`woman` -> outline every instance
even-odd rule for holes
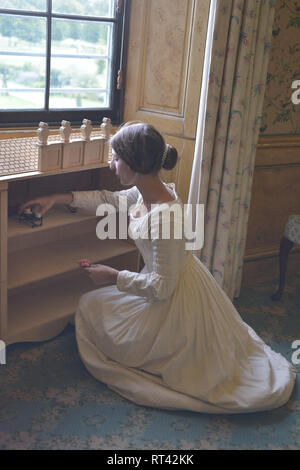
[[[125,196],[130,210],[130,231],[144,259],[145,265],[141,273],[121,271],[102,265],[93,265],[84,269],[99,288],[82,296],[75,316],[76,336],[80,355],[88,371],[95,377],[126,398],[138,404],[162,408],[190,410],[209,413],[230,413],[251,412],[277,408],[288,401],[295,382],[295,373],[289,363],[279,354],[271,350],[241,318],[232,303],[207,269],[187,248],[184,234],[179,239],[174,233],[183,226],[180,213],[171,210],[175,205],[183,207],[173,186],[162,182],[159,177],[160,168],[173,169],[177,160],[176,148],[166,145],[160,133],[151,125],[134,122],[123,126],[112,138],[112,160],[110,166],[125,186],[134,186],[130,189],[118,192],[100,191],[86,191],[55,195],[27,202],[20,209],[39,202],[42,214],[55,203],[63,203],[95,212],[98,205],[108,202],[118,208],[120,196]],[[172,224],[169,239],[160,235],[166,224]]]

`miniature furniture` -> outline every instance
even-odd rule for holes
[[[44,215],[42,225],[33,227],[20,221],[17,212],[18,205],[27,200],[40,196],[60,192],[101,189],[116,190],[121,189],[120,184],[108,167],[108,142],[109,132],[106,126],[95,131],[88,120],[84,120],[79,133],[73,134],[68,123],[63,121],[60,131],[61,135],[50,135],[48,126],[44,123],[39,126],[38,137],[0,141],[0,338],[6,345],[22,341],[42,341],[57,335],[73,318],[80,296],[84,293],[97,288],[78,266],[77,260],[87,258],[93,263],[102,263],[120,269],[138,270],[139,264],[138,252],[132,240],[99,240],[96,235],[96,226],[100,217],[86,213],[82,210],[73,211],[67,206],[56,205]],[[111,124],[107,120],[104,124]]]
[[[271,300],[280,300],[284,291],[286,270],[287,264],[288,255],[294,244],[300,245],[300,215],[292,215],[288,217],[285,227],[284,235],[281,240],[280,245],[280,265],[279,263],[280,275],[279,286],[277,292],[271,296]]]

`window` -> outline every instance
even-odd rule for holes
[[[130,0],[0,0],[0,127],[37,125],[41,121],[57,125],[64,119],[69,120],[76,125],[86,118],[98,123],[105,116],[111,118],[112,122],[119,123],[122,118],[123,91],[117,88],[118,71],[124,69],[125,55],[125,47],[128,24],[129,8]]]

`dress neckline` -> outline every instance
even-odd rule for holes
[[[130,211],[130,215],[134,220],[138,220],[143,218],[149,215],[153,210],[159,206],[166,204],[170,205],[174,203],[179,201],[179,198],[175,190],[175,184],[173,183],[167,183],[163,182],[163,184],[171,189],[172,189],[173,193],[175,197],[174,199],[170,201],[166,201],[161,203],[157,203],[153,204],[154,207],[149,211],[147,211],[144,215],[137,217],[135,217],[132,213],[132,211]],[[136,203],[136,204],[133,209],[139,204],[139,200],[141,199],[141,192],[140,194]]]

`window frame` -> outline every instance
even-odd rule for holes
[[[111,72],[110,107],[106,108],[55,109],[51,110],[45,106],[44,109],[30,109],[12,110],[0,109],[0,128],[32,127],[36,127],[40,121],[46,122],[51,126],[59,126],[62,120],[66,120],[71,121],[72,125],[80,125],[83,119],[90,119],[93,124],[98,124],[105,117],[111,118],[112,124],[119,125],[122,121],[124,110],[124,89],[126,72],[127,52],[127,46],[129,34],[129,21],[131,5],[131,0],[116,0],[117,11],[115,18],[97,17],[52,13],[52,0],[47,0],[47,11],[43,12],[30,11],[26,10],[0,9],[0,14],[5,14],[35,17],[46,18],[47,22],[46,31],[46,66],[45,89],[45,104],[46,106],[46,94],[48,94],[48,107],[49,105],[50,79],[51,45],[51,20],[56,18],[63,19],[72,19],[86,21],[107,21],[115,24],[112,45],[112,68]],[[118,85],[118,76],[120,69],[122,74],[122,83],[120,87]]]

